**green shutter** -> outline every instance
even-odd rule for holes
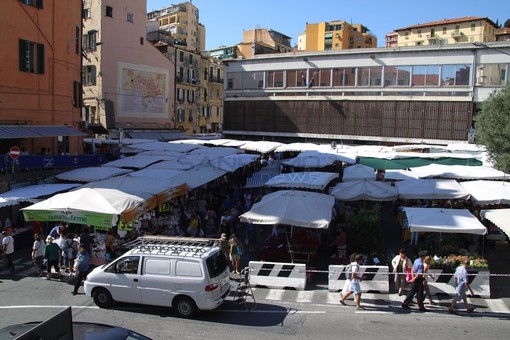
[[[27,45],[25,40],[20,39],[19,42],[19,67],[20,71],[27,72],[26,63],[26,53]]]
[[[90,69],[91,77],[91,84],[94,85],[96,84],[96,66],[94,65],[92,65],[90,66],[91,70]]]
[[[86,66],[82,66],[81,71],[82,80],[82,84],[83,84],[87,85],[86,80]]]
[[[36,8],[41,9],[43,9],[43,0],[36,0]]]
[[[37,73],[40,74],[44,74],[45,70],[44,64],[45,60],[44,55],[44,45],[42,44],[37,44]]]

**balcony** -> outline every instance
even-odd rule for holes
[[[456,40],[459,40],[464,34],[464,33],[459,31],[455,31],[451,33],[451,37]]]
[[[428,36],[427,34],[427,38],[429,41],[433,40],[431,41],[436,41],[441,39],[436,35],[438,34],[429,34]]]

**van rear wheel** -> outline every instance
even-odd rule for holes
[[[113,304],[113,299],[109,291],[103,288],[100,288],[95,290],[93,295],[93,299],[95,303],[98,307],[107,309],[111,307]]]
[[[176,299],[173,305],[175,312],[180,316],[186,318],[190,318],[196,315],[197,311],[197,309],[196,305],[192,299],[188,297],[183,296],[176,298]]]

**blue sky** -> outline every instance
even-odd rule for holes
[[[487,17],[502,24],[510,17],[510,0],[430,0],[419,2],[415,2],[407,0],[367,0],[363,1],[319,0],[306,1],[300,0],[192,0],[193,4],[200,10],[200,22],[206,26],[206,49],[212,49],[224,45],[234,45],[242,41],[242,31],[256,27],[263,27],[273,29],[291,37],[293,46],[297,41],[297,36],[304,31],[307,22],[312,23],[325,21],[342,20],[367,26],[378,39],[378,46],[384,46],[384,36],[395,29],[421,23],[439,20],[447,18],[455,18],[467,16],[480,16]],[[179,1],[157,0],[147,0],[147,7],[148,11],[170,6]]]

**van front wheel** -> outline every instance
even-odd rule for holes
[[[110,293],[106,289],[102,288],[95,290],[94,294],[93,295],[93,299],[96,305],[101,308],[105,308],[106,309],[111,307],[113,303],[113,299]]]
[[[176,313],[180,316],[185,318],[189,318],[193,317],[196,313],[197,312],[197,308],[194,302],[191,298],[187,297],[178,297],[174,303],[173,306]]]

